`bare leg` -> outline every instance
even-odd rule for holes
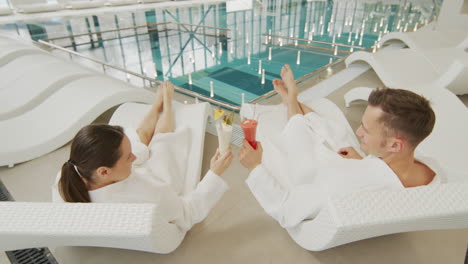
[[[140,124],[136,131],[140,139],[143,144],[148,145],[152,138],[155,130],[156,125],[163,107],[163,92],[161,86],[157,91],[156,99],[150,110]]]
[[[283,83],[282,83],[287,89],[287,95],[288,117],[289,119],[293,116],[297,114],[304,114],[300,104],[297,99],[298,93],[298,89],[297,89],[293,74],[288,64],[284,65],[281,71],[281,75]],[[281,82],[277,82],[278,85]]]
[[[304,115],[311,112],[316,112],[313,109],[304,104],[300,102],[299,103]]]
[[[163,92],[163,111],[156,125],[155,132],[154,131],[155,134],[160,133],[165,133],[174,132],[174,118],[172,110],[172,99],[174,91],[174,86],[171,82],[167,81],[166,81],[162,84]]]
[[[287,90],[288,96],[291,98],[297,98],[298,94],[298,90],[296,84],[293,73],[289,65],[285,64],[282,68],[280,75],[281,75],[282,79],[283,82]]]
[[[287,107],[288,104],[288,91],[285,85],[284,81],[276,79],[273,81],[274,88],[281,97],[283,102]],[[312,109],[306,105],[300,102],[299,103],[300,107],[302,112],[302,114],[306,114],[310,112],[313,112],[313,109]]]

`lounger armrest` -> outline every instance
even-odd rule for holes
[[[364,239],[388,234],[422,230],[467,228],[468,221],[468,182],[463,182],[405,189],[404,191],[398,190],[392,190],[373,192],[361,192],[337,199],[330,200],[315,219],[303,222],[299,227],[287,230],[297,243],[308,250],[319,251],[347,243]]]
[[[167,223],[157,212],[157,206],[152,204],[114,204],[82,203],[41,203],[19,202],[0,202],[0,249],[4,251],[25,248],[56,246],[90,246],[120,248],[160,253],[168,253],[174,250],[181,242],[185,233],[178,230],[177,226]]]

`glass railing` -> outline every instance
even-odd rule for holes
[[[401,1],[381,1],[373,3],[366,1],[314,1],[298,0],[282,1],[250,1],[247,5],[237,5],[235,1],[150,9],[141,9],[109,14],[93,14],[92,10],[84,17],[60,17],[26,23],[16,23],[17,30],[30,35],[32,39],[45,41],[59,47],[75,52],[83,57],[99,60],[110,70],[110,65],[120,68],[120,74],[107,72],[139,86],[168,79],[188,94],[213,101],[237,109],[242,102],[257,102],[274,94],[272,80],[279,77],[281,66],[288,63],[294,72],[298,82],[305,81],[337,63],[354,51],[372,49],[384,34],[394,31],[412,31],[432,20],[437,12],[431,0],[421,2],[417,5]],[[85,60],[83,64],[100,69],[96,62]]]

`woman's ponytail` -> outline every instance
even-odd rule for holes
[[[76,170],[74,164],[70,161],[68,161],[63,164],[61,172],[61,177],[59,182],[58,187],[60,194],[64,200],[64,201],[69,202],[91,202],[89,194],[85,183]]]

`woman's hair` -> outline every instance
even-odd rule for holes
[[[72,140],[70,155],[70,159],[62,165],[61,176],[58,186],[59,191],[64,201],[69,202],[91,202],[86,185],[84,180],[91,183],[93,174],[99,167],[105,166],[110,168],[114,166],[121,156],[120,146],[124,136],[123,128],[119,126],[113,126],[102,124],[93,124],[82,128]]]
[[[370,95],[368,101],[371,106],[381,107],[383,113],[379,119],[384,125],[388,134],[401,134],[406,137],[409,143],[414,147],[415,147],[431,133],[435,124],[436,116],[428,100],[422,96],[410,91],[401,89],[380,88],[373,91]]]

